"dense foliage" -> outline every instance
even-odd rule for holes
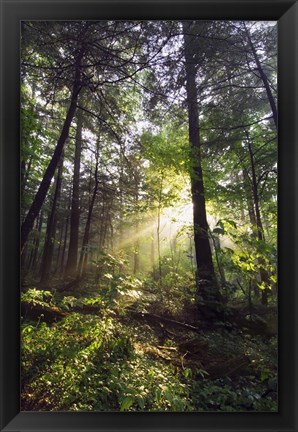
[[[273,411],[277,410],[276,387],[277,362],[274,358],[276,351],[276,337],[269,339],[253,334],[247,334],[236,327],[231,327],[222,323],[216,329],[200,328],[196,331],[178,326],[174,323],[165,323],[164,327],[157,321],[149,321],[130,311],[132,303],[142,309],[156,312],[156,305],[151,304],[155,300],[158,304],[158,297],[145,289],[136,301],[135,286],[131,282],[124,295],[130,299],[122,302],[108,300],[91,291],[83,297],[81,293],[77,291],[71,295],[61,295],[31,289],[23,295],[23,301],[31,305],[38,304],[52,311],[54,305],[67,314],[61,321],[47,324],[42,313],[38,322],[25,319],[22,325],[22,405],[24,410],[119,411],[149,410],[154,411],[255,411]],[[174,305],[170,302],[168,307],[158,312],[167,317]],[[88,292],[88,284],[83,290]],[[124,311],[123,303],[127,305]]]
[[[21,86],[21,171],[22,279],[22,410],[126,411],[277,411],[277,187],[276,26],[274,22],[186,21],[116,21],[24,22],[22,27]]]

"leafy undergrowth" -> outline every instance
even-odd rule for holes
[[[182,311],[159,310],[159,315],[171,317],[173,321],[159,321],[156,312],[153,293],[147,292],[148,296],[140,295],[134,283],[120,297],[100,294],[85,289],[85,295],[78,289],[70,294],[30,289],[23,295],[22,301],[34,308],[41,307],[40,317],[31,320],[30,308],[26,309],[22,322],[22,410],[27,411],[277,411],[277,358],[276,339],[253,335],[220,322],[216,328],[205,326],[196,330],[181,326]],[[61,312],[56,321],[47,324],[42,313],[42,308]]]

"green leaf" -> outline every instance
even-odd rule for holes
[[[184,371],[184,376],[187,380],[188,377],[192,377],[192,370],[190,368],[186,368]]]
[[[122,412],[129,409],[133,404],[134,402],[134,398],[132,396],[129,396],[125,397],[121,404],[120,411]]]
[[[262,382],[263,381],[264,381],[268,379],[269,375],[267,371],[262,371],[261,374],[261,378],[260,376]]]
[[[173,396],[169,389],[166,389],[164,394],[166,398],[169,402],[172,402],[173,398]]]
[[[34,329],[35,328],[31,325],[26,325],[22,330],[22,334],[31,333]]]
[[[223,228],[217,227],[213,229],[212,233],[217,234],[223,235],[225,234],[225,230]]]
[[[138,404],[143,411],[145,404],[145,402],[143,398],[144,397],[138,396],[137,399]]]
[[[232,226],[233,226],[236,230],[237,226],[236,222],[230,219],[225,219],[225,223],[226,222]]]
[[[197,372],[197,374],[201,376],[203,378],[204,378],[210,374],[205,370],[203,369],[198,369]]]

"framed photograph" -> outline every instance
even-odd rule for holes
[[[297,1],[208,1],[101,1],[55,1],[1,0],[1,256],[1,431],[123,430],[166,431],[297,431],[297,363],[297,148]]]

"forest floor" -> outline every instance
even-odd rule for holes
[[[196,321],[196,307],[190,302],[180,303],[174,299],[161,299],[152,288],[142,291],[141,297],[138,290],[132,289],[115,297],[99,295],[90,284],[84,282],[65,288],[56,287],[53,291],[43,291],[27,286],[22,293],[22,334],[21,339],[22,389],[22,411],[277,411],[277,336],[262,331],[257,332],[255,327],[241,327],[228,321],[220,322]],[[255,322],[256,314],[250,315],[247,322]]]

